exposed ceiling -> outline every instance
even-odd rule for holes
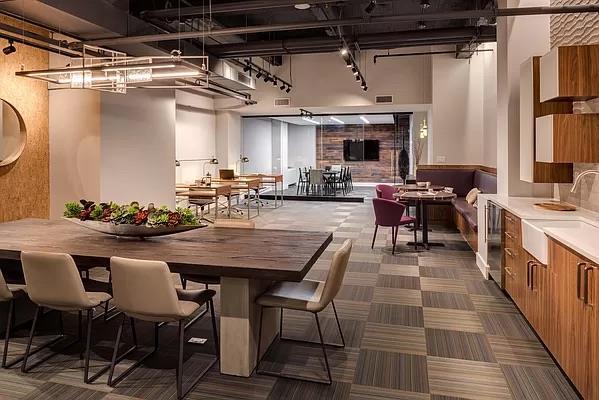
[[[309,118],[292,116],[288,117],[273,117],[273,119],[296,125],[314,126],[321,125],[362,125],[367,123],[359,117],[364,117],[369,124],[393,124],[394,122],[392,114],[341,114],[339,115],[315,116],[310,119]]]

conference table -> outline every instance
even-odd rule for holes
[[[109,267],[111,256],[165,261],[173,273],[207,275],[220,277],[220,361],[221,373],[247,377],[251,375],[256,361],[259,315],[259,308],[253,300],[275,281],[301,281],[332,240],[332,233],[258,229],[254,230],[227,228],[204,228],[169,236],[142,240],[118,238],[93,231],[64,220],[25,219],[0,224],[0,260],[20,260],[20,251],[38,251],[70,253],[79,267]],[[265,309],[261,348],[264,353],[278,333],[280,313],[275,309]]]

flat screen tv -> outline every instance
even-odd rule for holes
[[[343,145],[344,161],[379,161],[379,140],[344,140]]]

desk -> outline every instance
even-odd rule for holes
[[[232,188],[230,184],[211,184],[211,186],[205,186],[201,187],[192,185],[177,184],[176,189],[189,189],[175,192],[177,197],[187,197],[190,201],[194,199],[214,199],[215,205],[216,207],[214,220],[218,219],[218,198],[221,196],[226,196],[228,200],[228,216],[230,219],[231,197]],[[202,219],[205,219],[202,214]]]
[[[274,184],[274,207],[278,208],[277,204],[278,184],[279,182],[281,187],[280,198],[280,202],[283,206],[283,199],[284,185],[283,180],[284,176],[281,174],[244,174],[239,177],[248,178],[260,178],[262,184]]]
[[[254,299],[271,285],[273,281],[301,281],[332,240],[332,233],[277,230],[220,229],[206,228],[164,237],[141,240],[124,240],[92,231],[64,220],[25,219],[0,224],[0,260],[20,260],[21,251],[37,251],[60,252],[71,254],[78,266],[109,266],[111,256],[165,261],[173,273],[219,276],[221,280],[221,311],[220,315],[221,373],[247,377],[251,375],[256,361],[259,309],[254,303]],[[261,349],[267,349],[279,330],[279,309],[266,309],[264,313],[263,338]]]
[[[253,190],[256,191],[256,195],[258,200],[257,205],[257,215],[261,214],[260,213],[260,196],[259,191],[261,184],[261,178],[255,177],[239,177],[232,179],[228,179],[212,178],[212,182],[215,183],[226,184],[230,185],[232,189],[243,190],[247,190],[248,205],[247,207],[248,219],[251,219],[250,212],[251,209],[250,204],[251,191]]]
[[[423,193],[419,191],[406,192],[401,193],[395,193],[394,197],[399,200],[407,200],[416,202],[417,207],[420,207],[420,214],[422,221],[422,243],[408,243],[408,246],[412,244],[416,246],[420,245],[424,246],[427,250],[432,246],[445,246],[441,243],[429,242],[428,237],[428,220],[427,205],[445,202],[457,197],[455,193],[439,192],[434,192],[434,194],[428,194],[428,192]]]

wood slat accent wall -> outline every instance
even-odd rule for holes
[[[46,82],[25,78],[15,77],[14,72],[19,71],[22,63],[26,69],[48,69],[48,52],[14,42],[17,52],[7,56],[2,55],[0,63],[0,97],[14,106],[19,112],[24,120],[27,132],[27,144],[21,157],[13,164],[0,168],[0,222],[14,220],[28,217],[49,218],[49,168],[48,91]],[[0,15],[0,22],[20,27],[22,23],[11,18]],[[26,29],[34,31],[39,34],[47,33],[26,24]]]
[[[337,164],[349,165],[352,169],[352,177],[355,182],[392,182],[394,137],[394,124],[347,125],[323,125],[316,128],[316,144],[317,164],[320,169],[328,165]],[[379,161],[346,162],[343,158],[343,142],[347,139],[360,139],[379,140]]]

